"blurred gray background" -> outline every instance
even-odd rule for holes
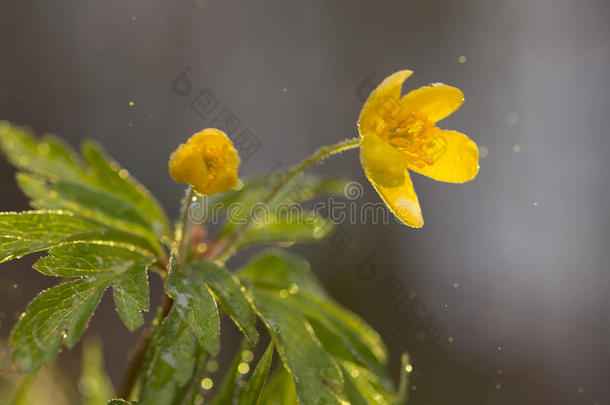
[[[481,172],[474,182],[451,186],[413,174],[426,222],[422,231],[398,225],[346,224],[340,227],[348,242],[343,246],[329,243],[292,249],[305,255],[332,295],[380,330],[392,354],[391,370],[396,375],[400,353],[408,350],[414,363],[411,404],[610,404],[610,301],[608,187],[610,89],[608,75],[610,68],[610,4],[607,0],[317,1],[142,0],[97,2],[71,0],[3,2],[0,8],[0,118],[63,136],[75,147],[85,136],[100,140],[111,155],[152,190],[175,218],[183,188],[170,180],[166,164],[169,153],[192,133],[209,125],[226,107],[262,145],[242,164],[242,173],[253,174],[297,162],[320,145],[356,135],[355,121],[370,87],[395,70],[406,68],[416,71],[404,88],[440,81],[457,86],[467,95],[464,106],[439,126],[465,132],[482,147]],[[56,282],[29,269],[35,257],[0,265],[0,337],[7,336],[18,315],[37,291]],[[92,322],[92,330],[104,339],[108,370],[115,382],[120,381],[128,348],[139,336],[125,331],[107,296]],[[364,176],[354,150],[315,168],[317,172],[338,174],[361,182],[366,193],[359,202],[379,200]],[[0,210],[24,210],[28,204],[15,185],[13,168],[0,159]],[[420,322],[404,317],[404,297],[418,303],[420,315],[435,324],[434,340]],[[213,112],[200,115],[189,104],[204,89],[218,102]],[[172,81],[187,69],[191,87],[182,93],[172,90]],[[60,357],[66,371],[78,369],[77,349]],[[159,281],[154,278],[153,304],[158,303]]]

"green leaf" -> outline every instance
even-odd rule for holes
[[[274,373],[265,388],[259,402],[260,405],[299,405],[299,403],[294,383],[290,374],[284,367],[282,367]]]
[[[345,309],[328,297],[312,275],[306,262],[299,258],[281,251],[265,252],[246,266],[239,274],[242,279],[251,285],[254,291],[255,304],[266,320],[264,308],[270,311],[278,311],[282,306],[285,313],[284,319],[278,319],[278,324],[283,325],[285,329],[295,330],[294,322],[304,323],[307,329],[328,356],[341,366],[341,374],[344,378],[343,394],[352,403],[389,403],[394,398],[393,385],[385,370],[386,350],[378,334],[357,316]],[[290,343],[284,343],[287,352],[291,349]],[[293,345],[297,345],[298,339],[294,339]],[[303,401],[303,396],[299,390],[299,397]],[[293,320],[288,319],[290,314],[294,316]],[[261,297],[270,302],[262,302]],[[346,373],[346,367],[350,372]],[[287,367],[291,366],[286,362]]]
[[[239,396],[238,405],[257,405],[261,396],[264,387],[271,367],[274,351],[274,342],[272,340],[257,365],[248,382]]]
[[[106,288],[112,285],[123,291],[131,291],[135,283],[140,290],[132,303],[138,307],[124,312],[125,306],[117,309],[128,327],[135,328],[141,324],[141,319],[133,315],[133,311],[148,310],[148,286],[145,272],[147,267],[154,259],[148,252],[135,250],[132,246],[109,245],[89,242],[77,242],[60,245],[50,249],[49,256],[40,259],[34,264],[34,268],[44,274],[59,277],[84,277],[77,280],[64,283],[43,292],[31,302],[11,334],[10,343],[15,348],[14,357],[23,371],[32,371],[52,361],[63,344],[70,348],[78,341],[101,297]],[[136,272],[144,273],[143,277]]]
[[[0,146],[10,162],[23,172],[18,175],[18,184],[38,208],[68,210],[127,232],[137,232],[154,240],[169,233],[169,226],[166,216],[158,203],[147,190],[115,162],[106,157],[99,147],[90,142],[83,144],[83,152],[87,165],[69,148],[53,137],[47,136],[40,139],[34,138],[28,130],[12,126],[5,122],[0,122]],[[122,227],[121,223],[131,224],[136,228]]]
[[[46,136],[39,140],[34,139],[30,131],[22,127],[12,126],[4,121],[0,121],[0,146],[11,164],[21,170],[33,173],[46,178],[56,180],[78,180],[83,178],[84,172],[75,155],[63,142],[52,136]]]
[[[331,223],[327,221],[322,217],[310,211],[303,211],[302,207],[293,204],[292,208],[285,206],[287,208],[277,208],[278,216],[272,212],[265,214],[258,221],[254,221],[239,240],[239,246],[243,247],[256,244],[266,244],[287,242],[291,243],[298,242],[309,242],[318,241],[328,236],[334,227]]]
[[[132,331],[140,327],[144,322],[142,311],[148,312],[149,308],[149,288],[147,274],[140,266],[133,266],[116,279],[113,290],[113,299],[117,312],[127,327]]]
[[[234,358],[230,368],[229,368],[224,377],[221,384],[217,389],[214,397],[210,405],[223,405],[232,403],[238,391],[237,383],[241,379],[241,375],[238,370],[243,358],[243,353],[246,348],[246,345],[242,343]]]
[[[55,183],[48,183],[38,178],[20,172],[17,176],[18,183],[23,191],[32,201],[32,205],[39,209],[60,210],[66,210],[116,229],[138,234],[154,241],[155,237],[146,221],[132,204],[109,192],[85,184],[66,181],[59,181]]]
[[[276,336],[277,348],[281,358],[293,376],[299,398],[303,404],[315,404],[320,403],[339,404],[340,402],[335,393],[341,390],[343,383],[342,375],[335,360],[324,350],[314,333],[313,328],[280,297],[262,290],[258,290],[254,293],[256,305],[270,333]]]
[[[249,280],[257,287],[283,296],[287,304],[308,320],[327,351],[336,356],[357,363],[374,371],[390,384],[385,372],[385,365],[387,358],[386,349],[379,335],[368,325],[354,314],[344,309],[325,294],[311,273],[307,262],[293,255],[280,251],[273,251],[263,254],[248,264],[244,270],[239,273],[241,278]]]
[[[327,351],[337,358],[345,359],[370,370],[383,379],[387,388],[391,387],[391,380],[385,371],[386,351],[381,339],[372,329],[356,316],[329,299],[317,297],[310,294],[303,293],[289,296],[287,301],[308,320]]]
[[[67,212],[55,211],[27,211],[19,213],[0,213],[0,263],[31,253],[47,249],[73,235],[102,230],[102,226],[90,221],[79,218]]]
[[[231,232],[234,228],[248,217],[254,206],[266,197],[271,187],[279,180],[279,176],[264,176],[245,180],[241,189],[209,197],[206,202],[208,210],[224,214],[232,204],[239,203],[233,207],[241,207],[227,213],[229,217],[220,234],[225,235]],[[276,195],[266,206],[270,213],[275,213],[280,204],[289,207],[322,195],[343,195],[347,181],[339,179],[325,179],[315,175],[300,175],[295,178]]]
[[[110,281],[110,277],[99,277],[97,278],[87,278],[64,283],[58,286],[42,292],[28,306],[25,313],[11,333],[10,342],[14,349],[13,357],[23,372],[30,372],[36,370],[43,364],[51,364],[63,343],[70,348],[77,342],[88,323],[105,289]]]
[[[246,294],[245,288],[241,286],[238,279],[230,274],[226,269],[211,262],[199,261],[193,261],[188,264],[189,269],[195,280],[202,280],[210,288],[223,311],[229,315],[234,322],[253,346],[258,342],[258,333],[256,329],[256,316],[249,298]]]
[[[373,403],[383,405],[391,405],[396,395],[390,390],[383,387],[379,380],[378,376],[366,369],[347,362],[343,362],[342,369],[345,381],[344,388],[344,393],[349,402],[355,405],[359,404],[366,405]]]
[[[310,270],[309,263],[297,256],[278,249],[273,249],[264,252],[250,262],[238,272],[239,277],[253,284],[257,287],[268,287],[295,291],[308,292],[317,295],[325,295],[324,291]]]
[[[160,234],[165,234],[169,233],[169,227],[167,218],[163,210],[158,202],[147,189],[134,178],[130,176],[127,170],[123,169],[113,160],[104,153],[100,145],[92,141],[86,141],[82,147],[82,153],[89,166],[93,179],[94,183],[98,186],[124,198],[127,201],[134,205],[152,226],[155,231]]]
[[[108,405],[132,405],[132,403],[126,401],[121,399],[113,399],[108,402]],[[135,404],[134,402],[133,404]]]
[[[172,405],[181,393],[181,389],[188,384],[193,374],[197,360],[195,339],[190,325],[185,322],[174,306],[153,337],[145,358],[146,367],[143,371],[139,399],[140,403],[148,405]]]
[[[195,334],[199,342],[206,351],[213,355],[218,354],[220,343],[219,344],[220,324],[218,310],[214,299],[206,284],[202,273],[196,271],[190,266],[185,266],[183,274],[176,269],[171,271],[165,287],[167,292],[174,299],[173,310]]]

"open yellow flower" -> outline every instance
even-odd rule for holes
[[[169,171],[172,178],[179,183],[188,183],[198,194],[207,195],[229,191],[237,185],[240,160],[238,153],[232,142],[223,131],[213,128],[209,128],[201,131],[189,138],[186,144],[182,144],[171,154],[169,162]]]
[[[413,73],[408,70],[402,70],[390,75],[370,94],[359,116],[358,125],[361,140],[360,159],[367,177],[389,208],[400,221],[409,226],[418,228],[423,226],[423,218],[420,206],[408,172],[411,170],[439,181],[461,183],[469,181],[477,175],[479,168],[478,162],[479,156],[477,145],[465,135],[455,131],[439,129],[435,124],[459,108],[463,102],[463,94],[459,89],[439,83],[426,86],[410,92],[401,98],[402,83]]]

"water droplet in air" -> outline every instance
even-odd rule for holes
[[[244,362],[243,362],[238,365],[238,373],[241,374],[246,374],[249,372],[250,368],[248,364]]]
[[[242,354],[242,358],[245,362],[249,362],[253,360],[254,356],[252,352],[249,350],[245,350]]]
[[[201,382],[201,387],[206,390],[208,390],[212,388],[213,386],[213,380],[210,378],[204,378]]]

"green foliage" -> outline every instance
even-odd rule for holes
[[[238,405],[256,405],[258,404],[268,376],[271,367],[274,351],[274,341],[272,340],[263,354],[249,380],[239,396]]]
[[[39,140],[35,139],[26,129],[12,126],[6,123],[0,122],[0,146],[10,162],[22,172],[18,174],[18,184],[31,201],[33,206],[40,209],[66,210],[95,221],[114,229],[118,229],[148,238],[152,243],[156,243],[158,237],[169,234],[169,226],[165,214],[158,203],[147,190],[115,162],[108,159],[94,143],[88,142],[83,145],[84,160],[63,143],[52,136],[46,136]]]
[[[93,222],[75,216],[68,212],[54,211],[27,211],[19,213],[0,213],[0,262],[11,260],[27,254],[47,249],[61,242],[71,236],[91,232],[102,231],[103,227]]]
[[[150,193],[92,142],[84,142],[80,155],[52,136],[34,139],[27,130],[0,122],[0,147],[19,171],[16,181],[37,211],[0,214],[0,263],[32,253],[49,251],[32,266],[41,274],[62,279],[60,283],[33,298],[9,337],[16,367],[28,373],[52,362],[63,346],[71,348],[79,341],[105,291],[111,288],[116,311],[128,329],[135,330],[144,324],[143,312],[149,310],[148,271],[153,270],[163,276],[165,305],[159,309],[150,329],[143,334],[148,339],[137,374],[138,388],[135,397],[110,400],[109,405],[128,405],[133,398],[142,405],[194,405],[201,395],[214,394],[210,402],[217,405],[374,404],[398,405],[406,402],[406,356],[403,361],[400,385],[397,391],[386,372],[387,352],[379,336],[365,322],[330,298],[302,259],[277,249],[262,253],[233,274],[222,262],[209,261],[196,246],[200,241],[172,237],[167,217]],[[208,204],[222,204],[221,214],[227,216],[230,204],[240,203],[241,212],[233,211],[212,242],[233,240],[234,245],[225,248],[232,253],[246,245],[321,241],[334,227],[316,212],[298,205],[322,195],[341,195],[347,182],[300,175],[270,196],[280,177],[268,176],[247,181],[241,189],[209,197]],[[212,392],[202,392],[200,384],[206,373],[208,360],[219,353],[221,341],[220,320],[226,314],[245,338],[224,378]],[[100,346],[85,345],[82,381],[99,380],[103,388],[84,399],[88,405],[105,404],[113,390],[104,374]],[[261,330],[271,339],[256,364],[244,371],[245,354],[258,347]],[[250,217],[256,204],[266,202],[264,217]],[[280,361],[272,368],[275,352]],[[178,223],[176,235],[181,235],[182,225]],[[259,319],[263,329],[256,330]],[[172,250],[169,264],[167,250]]]
[[[318,213],[304,208],[302,204],[316,197],[327,195],[332,196],[343,195],[346,181],[336,179],[326,180],[314,175],[302,175],[293,180],[280,192],[266,204],[260,205],[261,201],[269,194],[269,189],[278,182],[277,174],[249,180],[241,189],[209,198],[207,206],[217,208],[219,213],[225,213],[230,217],[221,230],[222,235],[229,234],[251,214],[253,214],[253,227],[247,230],[239,241],[238,247],[242,247],[259,244],[269,244],[287,242],[312,242],[319,241],[332,232],[334,226]],[[233,205],[237,209],[226,210]]]
[[[186,387],[195,369],[196,362],[201,359],[196,358],[196,343],[191,326],[184,321],[177,310],[172,309],[152,338],[141,377],[141,387],[139,399],[145,405],[167,405],[176,403],[180,398],[181,389]]]
[[[134,329],[141,325],[143,320],[140,310],[148,310],[148,286],[145,268],[155,259],[146,252],[136,250],[131,246],[124,246],[93,242],[73,242],[54,247],[49,251],[50,255],[35,262],[34,268],[46,275],[58,277],[73,277],[77,279],[59,285],[43,292],[30,303],[11,334],[10,344],[15,347],[14,357],[23,371],[32,371],[43,365],[51,362],[63,344],[71,348],[79,339],[106,288],[114,285],[114,297],[118,313],[129,328]]]
[[[303,403],[339,403],[338,397],[355,399],[357,395],[366,398],[378,398],[377,403],[390,404],[394,398],[392,382],[385,372],[386,351],[379,336],[367,325],[355,315],[344,309],[325,294],[311,273],[306,262],[292,255],[279,251],[271,251],[260,256],[240,271],[239,276],[252,286],[255,304],[270,333],[277,338],[277,349],[285,366],[293,376],[298,396]]]

